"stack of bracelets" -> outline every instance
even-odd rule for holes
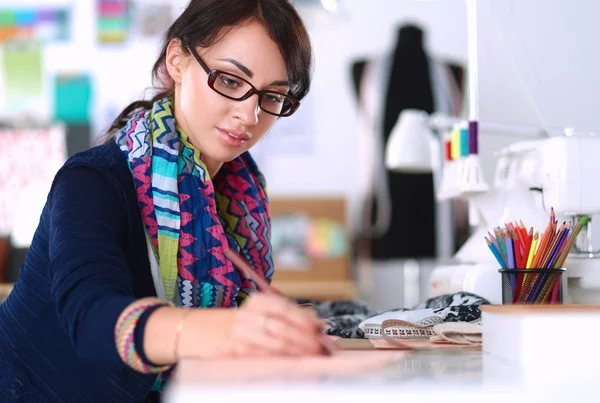
[[[175,306],[166,300],[153,297],[147,297],[136,301],[132,303],[122,312],[117,321],[114,334],[116,347],[119,355],[123,362],[138,372],[148,374],[159,373],[170,369],[173,365],[157,366],[151,365],[143,360],[136,350],[136,346],[134,340],[135,330],[141,316],[145,312],[150,308],[161,306]]]

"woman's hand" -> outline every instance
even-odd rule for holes
[[[320,335],[323,324],[313,310],[303,308],[283,297],[274,294],[262,293],[251,294],[239,309],[234,310],[231,327],[231,337],[228,341],[228,352],[234,356],[258,356],[281,355],[289,356],[316,355],[321,353]]]
[[[182,359],[210,359],[230,357],[257,356],[297,356],[322,354],[323,324],[313,309],[302,307],[284,297],[271,293],[255,293],[249,296],[240,308],[215,308],[207,309],[160,307],[149,316],[144,333],[144,351],[148,359],[156,365],[171,364]]]

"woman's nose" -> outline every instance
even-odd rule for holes
[[[242,122],[246,126],[250,126],[258,124],[258,115],[260,109],[258,105],[259,101],[259,94],[254,94],[247,99],[242,101],[236,102],[236,106],[234,110],[234,116]]]

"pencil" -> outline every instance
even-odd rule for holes
[[[515,268],[514,261],[514,247],[511,230],[509,230],[509,234],[508,232],[506,239],[507,251],[507,258],[508,268],[513,269]]]
[[[569,232],[570,232],[571,222],[568,222],[563,232],[550,260],[547,266],[549,268],[554,268],[559,255],[562,250],[563,250],[567,240]]]
[[[506,264],[503,259],[500,253],[494,244],[486,237],[484,237],[488,246],[501,266],[502,268],[506,268]]]
[[[521,263],[523,251],[522,236],[520,235],[518,230],[512,233],[513,246],[515,258],[515,263],[514,268],[521,268]]]
[[[532,268],[540,268],[540,264],[546,249],[547,244],[551,236],[552,228],[552,224],[549,223],[541,237],[539,241],[539,245],[536,252],[532,265]]]
[[[505,261],[507,262],[507,253],[505,238],[505,236],[503,232],[499,227],[498,229],[498,234],[499,234],[498,238],[498,242],[500,247],[500,251]],[[508,263],[507,263],[507,267],[508,267]]]
[[[521,268],[526,268],[527,263],[529,256],[532,242],[533,234],[533,228],[530,228],[529,232],[525,234],[525,243],[524,245],[522,259],[520,265]]]
[[[557,267],[561,268],[564,264],[581,230],[588,220],[588,218],[584,216],[580,220],[575,226],[574,230],[570,234],[566,245],[556,265]]]
[[[493,235],[488,231],[488,234],[489,238],[495,247],[499,250],[499,245],[497,240],[495,236]]]
[[[531,267],[538,242],[539,234],[539,230],[536,230],[535,234],[532,239],[528,258],[526,264],[526,268],[531,268]]]
[[[541,268],[548,268],[551,258],[554,253],[555,249],[558,247],[559,243],[562,239],[563,234],[565,230],[565,223],[563,223],[556,234],[553,234],[553,237],[551,238],[551,242],[545,253],[544,257],[541,263]]]

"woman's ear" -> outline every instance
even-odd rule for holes
[[[182,75],[187,59],[187,54],[184,50],[180,39],[175,38],[170,41],[167,47],[166,56],[166,65],[167,71],[169,75],[175,84],[181,84]]]

